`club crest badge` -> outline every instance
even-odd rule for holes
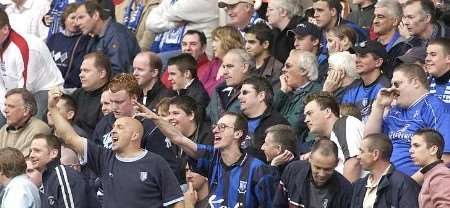
[[[240,181],[238,189],[238,192],[241,194],[245,194],[246,192],[247,186],[247,182],[245,181]]]
[[[148,173],[146,172],[140,172],[140,180],[143,182],[147,179],[148,175]]]

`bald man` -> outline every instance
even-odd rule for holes
[[[122,207],[136,207],[134,208],[147,207],[150,203],[156,207],[184,207],[183,200],[183,196],[176,177],[172,172],[168,164],[163,158],[140,147],[143,134],[143,126],[138,120],[128,117],[122,117],[116,120],[111,131],[112,137],[112,150],[97,145],[78,135],[76,133],[71,126],[61,115],[56,108],[56,104],[62,94],[58,89],[49,90],[48,107],[55,124],[55,129],[57,133],[64,141],[67,147],[71,148],[83,159],[81,164],[87,164],[101,179],[104,191],[104,197],[103,202],[105,207],[117,208]]]

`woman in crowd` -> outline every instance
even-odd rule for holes
[[[76,14],[77,4],[73,3],[67,6],[64,11],[61,18],[61,25],[64,31],[55,34],[48,38],[47,44],[52,54],[54,60],[59,68],[64,79],[64,88],[80,88],[81,84],[79,76],[81,63],[82,63],[84,55],[87,53],[86,48],[90,38],[88,36],[82,35],[79,29],[76,25]]]

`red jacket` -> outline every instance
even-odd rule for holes
[[[446,208],[450,207],[450,169],[446,167],[443,163],[436,164],[436,166],[424,173],[424,181],[422,185],[422,188],[419,195],[419,208],[431,208],[429,207],[438,208]]]

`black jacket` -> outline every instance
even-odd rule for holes
[[[276,191],[272,208],[303,207],[310,207],[309,195],[310,191],[310,184],[312,180],[311,167],[309,162],[301,160],[298,160],[290,163],[285,169],[281,177],[280,185]],[[327,208],[345,208],[350,207],[352,190],[352,187],[349,181],[345,179],[342,175],[335,171],[334,170],[333,174],[324,186],[328,188],[329,192],[329,196],[327,198]],[[299,206],[292,206],[295,202]]]
[[[264,153],[261,149],[262,146],[264,142],[265,138],[266,135],[265,130],[272,126],[279,124],[282,124],[289,125],[289,123],[281,114],[274,110],[270,107],[268,107],[264,113],[260,116],[261,120],[258,126],[255,130],[254,135],[250,138],[251,140],[246,152],[262,161],[266,161],[266,157]]]
[[[146,107],[152,110],[155,109],[156,106],[161,99],[165,97],[170,97],[176,95],[164,86],[162,82],[158,79],[154,86],[147,92],[146,103],[145,102]],[[139,98],[139,102],[142,103],[143,103],[143,96]]]
[[[42,176],[43,187],[44,191],[41,194],[41,202],[42,208],[83,208],[87,207],[87,202],[88,200],[87,195],[88,191],[84,177],[80,173],[69,167],[64,166],[59,164],[59,159],[56,159],[47,164],[47,168],[44,172]]]
[[[418,207],[418,197],[420,190],[419,185],[408,176],[396,170],[392,165],[387,174],[382,177],[378,186],[377,193],[377,198],[374,205],[374,208],[383,208],[390,207],[403,208],[401,207],[410,208],[414,208]],[[368,176],[360,179],[354,184],[354,189],[352,199],[352,208],[358,208],[362,207],[366,191],[366,187]]]
[[[306,19],[300,16],[294,16],[289,22],[285,29],[281,31],[280,29],[276,28],[273,29],[273,40],[271,46],[271,55],[278,59],[281,63],[285,63],[289,55],[290,51],[294,48],[295,37],[296,36],[292,33],[288,31],[295,29],[297,25],[306,21]]]
[[[196,78],[195,78],[191,84],[187,87],[187,89],[178,90],[177,93],[178,95],[182,96],[182,95],[191,97],[204,109],[207,107],[210,101],[210,98],[202,83]]]
[[[77,105],[77,110],[74,121],[76,125],[83,129],[89,136],[91,136],[97,124],[103,116],[101,109],[101,102],[100,104],[101,95],[103,91],[105,86],[96,90],[88,92],[81,88],[77,89],[72,95],[72,97],[75,101]]]

